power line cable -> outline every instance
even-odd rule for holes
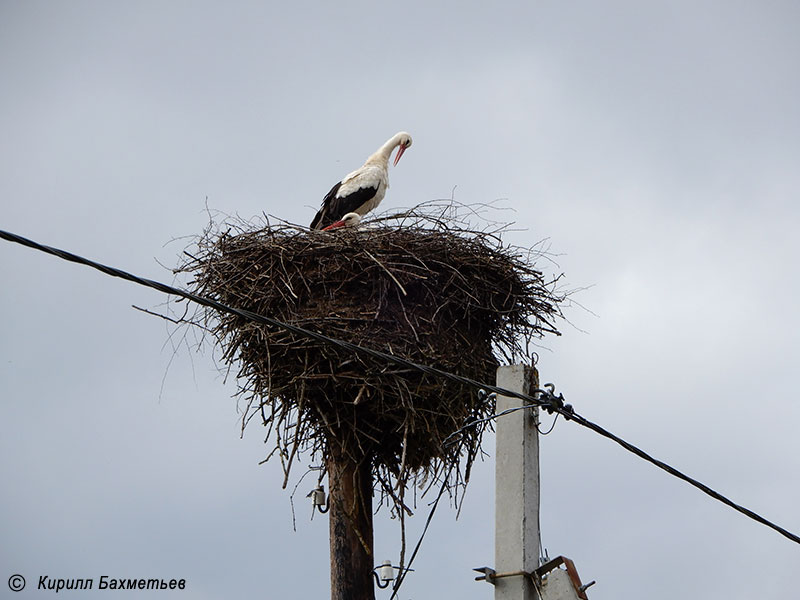
[[[433,502],[422,531],[407,564],[398,576],[397,580],[393,586],[393,593],[389,600],[394,600],[397,596],[407,573],[412,570],[410,568],[414,561],[421,546],[437,508],[447,486],[442,484],[439,489],[437,496]],[[451,463],[443,480],[446,481],[455,463]]]
[[[571,420],[615,442],[628,451],[663,470],[673,476],[686,482],[700,490],[712,498],[730,507],[753,520],[774,530],[796,543],[800,544],[800,536],[793,533],[768,520],[764,517],[747,508],[736,503],[706,485],[648,454],[639,448],[617,436],[600,426],[576,413],[571,414]]]
[[[242,309],[233,308],[214,300],[152,280],[136,276],[119,269],[102,264],[66,251],[44,245],[10,232],[0,230],[0,238],[53,255],[64,260],[91,267],[107,275],[119,278],[169,294],[185,298],[201,305],[232,314],[260,323],[288,330],[298,335],[307,337],[357,353],[392,362],[421,372],[506,396],[520,399],[532,405],[517,407],[513,410],[520,410],[534,406],[542,407],[549,412],[554,412],[615,442],[628,451],[680,479],[692,485],[706,494],[761,524],[767,526],[794,542],[800,544],[800,536],[794,534],[750,510],[732,501],[718,492],[661,461],[575,412],[571,405],[564,403],[563,395],[555,396],[555,387],[547,383],[544,390],[533,390],[530,395],[479,382],[472,379],[413,362],[401,357],[371,349],[321,334]],[[472,422],[464,427],[475,426],[479,422]],[[485,421],[500,416],[495,415],[480,421]]]
[[[298,335],[306,337],[356,353],[363,354],[379,359],[384,360],[431,375],[447,379],[465,385],[536,403],[542,402],[522,393],[479,382],[479,381],[408,360],[399,356],[382,352],[328,336],[243,309],[235,308],[206,297],[202,296],[156,281],[140,277],[116,268],[105,265],[63,250],[44,245],[10,232],[0,230],[0,238],[50,254],[65,260],[90,267],[110,276],[116,277],[169,294],[185,298],[201,305],[232,314],[260,323],[287,330]]]
[[[736,503],[703,483],[691,477],[660,460],[655,458],[644,451],[577,413],[570,404],[563,404],[563,395],[555,396],[553,384],[545,384],[546,390],[537,392],[538,399],[536,404],[513,407],[485,418],[470,422],[446,438],[444,444],[452,443],[450,439],[462,432],[481,423],[488,422],[515,411],[524,410],[536,407],[541,407],[548,412],[556,412],[556,417],[561,414],[566,419],[591,430],[600,435],[615,442],[628,451],[661,469],[673,476],[686,482],[700,490],[709,496],[759,523],[772,529],[796,543],[800,544],[800,537],[749,509]]]

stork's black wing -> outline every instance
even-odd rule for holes
[[[336,194],[343,183],[339,182],[334,185],[324,198],[320,209],[316,214],[310,225],[310,229],[322,229],[333,221],[329,219],[330,205],[335,198]]]
[[[312,229],[322,229],[339,220],[346,214],[352,212],[357,212],[357,209],[374,197],[378,190],[378,187],[367,187],[361,188],[345,196],[337,196],[342,183],[340,182],[333,186],[323,200],[322,205],[312,221],[310,227]]]

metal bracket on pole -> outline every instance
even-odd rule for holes
[[[474,571],[484,574],[475,578],[475,581],[485,581],[495,586],[495,581],[494,581],[496,574],[495,570],[489,567],[485,567],[473,568],[473,572]]]
[[[474,578],[478,581],[485,581],[493,585],[497,585],[497,579],[522,576],[528,578],[541,593],[544,600],[549,600],[553,598],[563,598],[562,590],[547,590],[547,575],[558,569],[560,575],[566,575],[574,591],[568,593],[568,598],[576,597],[581,600],[588,600],[585,590],[597,582],[593,581],[586,584],[582,583],[572,559],[562,556],[558,556],[530,572],[524,571],[517,571],[498,573],[492,568],[487,566],[472,569],[475,571],[484,574]],[[565,571],[557,568],[564,564]]]
[[[558,556],[539,567],[533,573],[539,582],[543,582],[547,574],[555,570],[563,564],[566,570],[566,573],[571,583],[575,593],[580,600],[588,600],[585,590],[596,583],[596,580],[583,585],[576,568],[572,560],[563,556]]]

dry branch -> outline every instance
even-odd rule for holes
[[[561,314],[554,280],[548,280],[531,263],[531,250],[505,246],[499,237],[502,229],[475,231],[436,204],[375,220],[362,229],[321,232],[285,224],[255,226],[235,219],[211,224],[176,271],[191,274],[193,291],[235,307],[246,309],[334,337],[476,379],[492,383],[499,363],[529,359],[529,343],[547,332],[558,334],[554,322]],[[243,423],[257,413],[271,434],[287,476],[297,452],[308,452],[323,464],[332,451],[370,460],[383,499],[401,514],[402,490],[412,480],[425,490],[437,482],[453,486],[465,485],[472,461],[479,455],[482,428],[469,428],[458,443],[443,447],[442,441],[471,419],[478,420],[492,413],[495,407],[467,387],[346,351],[282,330],[256,324],[235,316],[201,308],[189,321],[214,334],[226,365],[238,372],[239,394],[249,402]],[[451,473],[450,481],[440,481],[444,473]]]

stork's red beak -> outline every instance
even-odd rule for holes
[[[322,229],[324,231],[342,227],[346,224],[344,220],[339,220],[337,221],[336,221],[330,225]]]
[[[405,144],[401,144],[398,148],[398,150],[395,158],[392,166],[396,166],[401,157],[408,146]]]

